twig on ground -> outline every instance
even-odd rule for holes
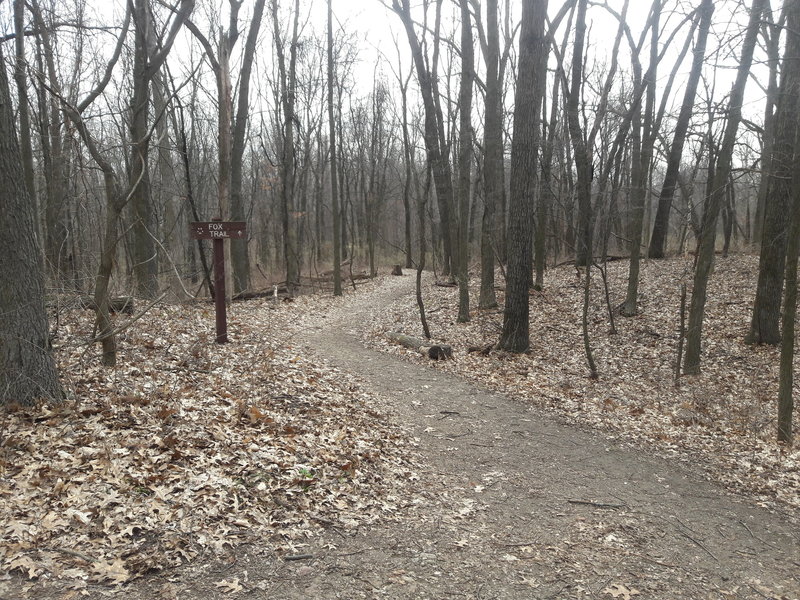
[[[568,499],[567,502],[571,504],[578,505],[584,505],[599,508],[615,509],[628,508],[627,504],[619,504],[605,503],[590,501]]]

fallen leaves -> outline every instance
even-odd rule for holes
[[[1,568],[33,578],[47,575],[77,581],[119,585],[145,572],[192,560],[206,549],[221,553],[240,543],[254,540],[281,553],[326,526],[350,527],[392,517],[393,498],[415,478],[413,450],[407,435],[372,406],[356,379],[309,358],[291,342],[303,304],[299,302],[268,310],[266,303],[250,302],[231,307],[238,324],[232,331],[233,344],[216,346],[206,332],[214,325],[201,304],[156,307],[121,338],[118,368],[102,369],[97,358],[76,342],[91,336],[92,313],[80,311],[61,314],[56,353],[70,399],[61,406],[11,410],[0,415],[0,562]],[[243,589],[236,579],[217,583],[224,592],[234,593]]]
[[[623,600],[631,600],[633,596],[636,596],[641,594],[638,590],[631,588],[630,589],[623,585],[619,584],[613,584],[603,589],[603,594],[609,595],[615,598],[620,598]]]
[[[244,588],[240,583],[238,578],[234,578],[229,581],[227,580],[223,580],[215,583],[215,586],[224,592],[229,593],[236,593],[242,591]]]

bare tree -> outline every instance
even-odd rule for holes
[[[497,242],[497,232],[496,213],[502,197],[504,185],[503,151],[502,84],[499,76],[500,66],[500,40],[498,20],[498,0],[487,0],[486,5],[486,47],[484,51],[487,71],[486,78],[483,173],[485,190],[481,234],[481,279],[479,301],[479,308],[492,308],[497,306],[494,275],[495,265],[495,249]]]
[[[230,56],[241,34],[238,23],[242,0],[230,0],[230,15],[228,31],[220,30],[216,52],[208,39],[193,22],[187,20],[187,27],[202,45],[214,73],[217,86],[218,106],[217,116],[219,169],[218,180],[218,215],[224,219],[229,218],[236,221],[245,221],[245,214],[242,190],[243,184],[243,163],[249,114],[250,83],[256,47],[266,0],[256,0],[246,40],[239,81],[237,108],[234,116],[233,107],[233,88],[230,63]],[[250,268],[246,244],[232,244],[230,250],[233,269],[233,294],[245,291],[250,287]]]
[[[132,7],[132,17],[134,25],[134,55],[130,104],[130,169],[127,182],[131,190],[131,206],[134,218],[132,230],[134,239],[133,250],[133,270],[138,294],[147,297],[154,297],[158,290],[158,270],[155,213],[152,203],[149,167],[150,138],[152,133],[150,119],[151,83],[166,60],[176,36],[182,25],[194,8],[194,0],[180,0],[178,5],[171,8],[175,13],[168,30],[161,35],[157,34],[149,0],[128,0]]]
[[[442,236],[444,247],[445,274],[450,274],[454,255],[454,201],[452,167],[450,162],[449,145],[445,140],[442,112],[439,103],[439,97],[437,69],[442,0],[436,0],[436,18],[434,28],[434,52],[428,65],[422,45],[417,35],[411,12],[410,0],[392,0],[392,8],[402,21],[409,43],[423,101],[425,119],[424,124],[424,139],[429,163],[432,168],[437,200],[442,224]]]
[[[728,105],[728,112],[723,139],[717,156],[714,172],[708,176],[711,184],[704,213],[699,243],[686,337],[686,352],[683,372],[688,375],[700,373],[702,329],[708,284],[714,257],[717,223],[730,173],[736,136],[741,119],[743,97],[751,66],[762,15],[766,0],[753,0],[750,10],[750,18],[743,43],[736,79],[730,94]]]
[[[523,6],[517,84],[515,97],[514,126],[511,161],[511,192],[509,200],[510,220],[508,242],[507,286],[502,333],[497,346],[502,350],[519,353],[528,351],[530,345],[529,330],[529,291],[531,286],[532,264],[533,225],[538,156],[541,135],[539,118],[544,87],[539,82],[547,75],[541,55],[547,52],[544,24],[547,12],[547,0],[525,0]]]
[[[2,49],[0,44],[0,207],[0,253],[3,257],[0,268],[0,313],[3,317],[0,321],[0,404],[16,403],[28,404],[38,399],[45,399],[54,402],[61,401],[62,394],[54,361],[51,352],[45,304],[44,273],[40,250],[37,245],[34,206],[27,191],[21,153],[15,129],[14,114]]]
[[[280,96],[279,100],[282,114],[282,137],[280,155],[281,193],[281,220],[283,233],[287,288],[293,293],[299,288],[301,259],[296,220],[297,216],[294,201],[295,175],[296,162],[294,142],[295,132],[295,109],[297,74],[297,57],[299,33],[300,5],[299,0],[294,1],[291,39],[288,41],[289,55],[287,64],[285,48],[287,44],[283,37],[280,22],[278,0],[271,0],[271,8],[276,52],[278,59]]]
[[[649,249],[649,258],[663,258],[665,254],[670,212],[678,180],[681,159],[690,121],[694,112],[695,99],[704,61],[707,41],[714,9],[713,0],[703,0],[698,8],[699,18],[699,26],[693,54],[693,61],[671,145],[654,224]]]
[[[458,322],[466,322],[470,321],[468,278],[469,244],[468,236],[469,202],[471,191],[472,131],[471,121],[474,60],[472,29],[468,0],[461,0],[461,72],[458,104],[459,114],[458,195],[458,224],[457,265],[456,274],[459,290]]]
[[[336,127],[334,99],[334,89],[335,85],[334,72],[334,49],[332,0],[328,0],[327,31],[327,101],[329,130],[330,176],[331,201],[333,217],[333,262],[334,296],[342,296],[341,257],[341,215],[339,205],[337,158]],[[410,257],[410,246],[407,250],[407,256]],[[406,213],[408,216],[408,206],[406,206]]]
[[[796,135],[793,139],[794,152],[791,170],[784,174],[791,179],[790,195],[791,215],[787,246],[783,322],[783,337],[781,347],[780,370],[777,419],[778,423],[777,440],[791,445],[793,434],[792,422],[794,409],[793,388],[794,353],[798,287],[798,253],[800,247],[800,159],[797,152],[798,144]],[[782,77],[793,82],[786,85],[786,95],[782,92],[779,101],[776,147],[776,155],[780,156],[779,161],[785,160],[785,156],[778,154],[779,141],[783,136],[780,127],[784,122],[780,116],[785,111],[794,110],[791,120],[787,124],[796,134],[800,115],[800,108],[797,101],[798,89],[800,85],[800,2],[796,1],[787,2],[787,39]],[[783,169],[783,165],[773,163],[775,170]],[[791,109],[781,107],[784,102],[790,105]],[[775,178],[780,176],[777,172]]]
[[[798,118],[800,114],[800,61],[796,53],[795,38],[789,26],[786,46],[781,69],[781,78],[777,96],[777,108],[775,116],[775,134],[771,146],[771,155],[768,161],[769,170],[762,176],[768,180],[768,193],[765,200],[758,280],[749,332],[744,339],[748,344],[780,344],[781,297],[783,290],[790,220],[785,217],[790,212],[793,197],[797,192],[794,186],[793,175],[796,165]],[[785,4],[789,11],[793,11],[794,1]]]

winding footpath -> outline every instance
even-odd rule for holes
[[[596,435],[565,427],[518,401],[488,392],[449,375],[364,348],[358,337],[363,315],[396,301],[413,302],[413,277],[391,279],[373,292],[350,297],[315,329],[305,332],[303,344],[335,367],[361,375],[367,391],[378,396],[418,440],[425,466],[414,487],[427,499],[424,507],[409,507],[408,518],[353,533],[332,532],[311,545],[315,561],[303,566],[283,565],[275,573],[274,597],[339,598],[671,598],[751,598],[800,599],[800,528],[788,516],[759,508],[698,477],[683,466],[618,447]]]

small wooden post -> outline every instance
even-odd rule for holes
[[[210,222],[190,222],[190,234],[193,239],[213,239],[213,262],[215,285],[214,293],[216,325],[216,343],[222,344],[228,342],[227,327],[224,251],[224,240],[228,238],[237,239],[244,239],[246,232],[246,222],[223,222],[221,218],[215,218]]]
[[[213,238],[213,256],[215,287],[216,343],[221,344],[228,342],[227,329],[226,297],[225,280],[224,240],[224,238]],[[222,218],[215,218],[211,220],[215,223],[221,222]]]

